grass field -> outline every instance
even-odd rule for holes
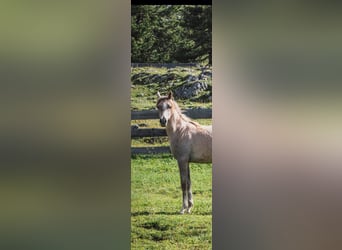
[[[211,249],[212,235],[212,169],[211,164],[191,164],[191,169],[192,187],[195,204],[191,214],[178,214],[182,203],[179,172],[176,161],[171,155],[164,154],[162,155],[144,155],[132,156],[131,165],[131,249]]]
[[[212,249],[212,169],[211,164],[190,164],[194,207],[191,214],[179,214],[182,203],[182,195],[179,172],[176,160],[170,154],[160,154],[156,155],[132,155],[131,162],[131,249]],[[199,74],[195,68],[177,68],[170,70],[163,68],[149,68],[132,68],[131,110],[146,110],[155,109],[157,91],[165,94],[174,87],[186,82],[187,74]],[[167,137],[147,137],[131,139],[131,146],[137,147],[148,146],[170,146]],[[177,100],[178,105],[183,109],[198,107],[211,108],[212,102],[199,102],[191,100]],[[130,125],[137,125],[142,128],[161,128],[158,119],[152,120],[133,120]],[[199,119],[198,122],[202,124],[211,124],[212,119]],[[173,85],[166,84],[166,83],[171,76]]]

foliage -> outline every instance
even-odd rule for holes
[[[182,215],[178,213],[181,206],[181,193],[178,168],[175,160],[169,154],[163,155],[145,155],[133,156],[131,164],[131,249],[211,249],[212,225],[212,171],[211,164],[191,164],[191,169],[192,181],[195,205],[191,215],[186,214]]]
[[[211,26],[211,5],[132,5],[131,14],[131,45],[132,53],[131,58],[132,62],[147,62],[151,63],[160,62],[166,63],[171,62],[205,62],[211,64],[211,35],[212,31]]]
[[[182,24],[183,30],[183,36],[181,41],[181,45],[177,51],[175,57],[176,61],[182,61],[184,60],[194,62],[200,62],[207,61],[211,65],[212,63],[211,58],[212,52],[211,43],[212,31],[211,22],[212,16],[211,7],[205,6],[188,6],[183,9],[183,15]]]

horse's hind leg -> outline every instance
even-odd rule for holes
[[[183,201],[182,207],[180,211],[181,215],[182,214],[186,211],[187,212],[189,212],[189,190],[190,186],[189,179],[189,165],[187,161],[182,160],[178,160],[178,164],[180,173],[181,184]],[[192,196],[191,194],[191,198],[192,200]]]

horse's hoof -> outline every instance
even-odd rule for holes
[[[194,207],[194,203],[191,199],[189,202],[189,205],[187,209],[190,210]]]
[[[180,214],[184,214],[185,213],[190,214],[191,212],[191,207],[187,208],[183,208],[180,210]]]

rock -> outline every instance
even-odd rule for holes
[[[206,70],[202,72],[202,75],[206,76],[211,78],[212,77],[212,73],[211,70]]]
[[[199,81],[200,80],[207,80],[207,81],[212,77],[207,75],[206,75],[202,73],[198,76]]]
[[[150,78],[150,80],[152,83],[155,82],[160,82],[160,75],[158,74],[153,74]]]
[[[212,100],[212,95],[211,93],[208,93],[204,94],[198,97],[193,97],[195,98],[190,99],[191,101],[200,102],[211,102]]]
[[[175,97],[181,99],[188,99],[193,97],[199,94],[199,93],[208,89],[208,85],[206,83],[199,81],[194,81],[196,82],[188,83],[184,84],[179,86],[173,90],[174,94]]]
[[[142,85],[147,84],[149,83],[148,78],[149,74],[147,73],[140,73],[133,75],[131,78],[131,82],[136,85]]]
[[[199,79],[195,76],[193,75],[189,75],[188,74],[187,81],[190,82],[198,80]]]
[[[135,130],[139,129],[139,126],[135,124],[136,125],[131,125],[131,130]]]

